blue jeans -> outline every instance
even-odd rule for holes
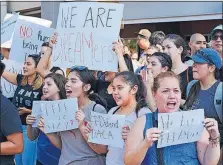
[[[22,125],[24,145],[24,149],[22,153],[20,154],[15,155],[15,157],[16,165],[34,165],[36,164],[37,154],[37,140],[31,141],[28,139],[27,132],[27,127],[26,125]]]

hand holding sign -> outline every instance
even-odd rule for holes
[[[57,43],[57,39],[58,33],[55,32],[51,38],[50,37],[49,46],[50,47],[52,48],[54,45],[55,44]]]
[[[27,126],[28,125],[33,125],[36,121],[36,120],[35,116],[29,115],[28,115],[26,119]]]
[[[124,54],[124,46],[120,38],[117,42],[113,42],[113,49],[112,49],[116,54],[118,56],[123,56]]]
[[[130,131],[130,129],[128,125],[126,127],[125,125],[122,129],[122,138],[124,141],[125,142],[126,142],[128,134]]]
[[[206,118],[204,121],[205,127],[209,133],[210,137],[210,139],[215,139],[219,137],[220,133],[219,134],[218,124],[216,120],[211,118]]]
[[[80,127],[84,125],[85,114],[84,114],[82,110],[78,109],[80,110],[77,110],[75,117],[75,118],[78,122],[78,127]]]
[[[44,119],[41,117],[39,123],[38,122],[38,127],[41,131],[45,133],[44,129],[45,125]]]
[[[151,129],[147,129],[146,134],[146,139],[145,137],[146,141],[147,139],[148,145],[150,148],[156,140],[157,141],[161,135],[161,131],[157,128],[149,128]]]

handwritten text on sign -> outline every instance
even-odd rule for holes
[[[123,115],[117,115],[103,114],[95,112],[91,112],[91,123],[92,131],[90,135],[89,136],[88,141],[93,143],[100,144],[108,145],[116,147],[123,148],[124,144],[124,142],[122,138],[122,127],[124,126],[125,122],[125,116]]]
[[[44,42],[48,42],[51,36],[53,35],[54,29],[53,29],[36,24],[26,21],[22,20],[18,20],[16,24],[10,53],[9,58],[23,63],[26,57],[31,54],[39,54],[41,47],[41,46]]]
[[[13,35],[13,32],[17,21],[19,16],[18,12],[17,14],[14,15],[3,22],[1,24],[1,44],[6,42],[10,40]]]
[[[73,99],[67,99],[55,101],[38,101],[39,106],[36,109],[36,104],[33,104],[33,109],[36,111],[31,113],[38,118],[36,119],[39,120],[39,116],[43,116],[45,124],[44,131],[47,133],[57,132],[75,129],[79,127],[75,118],[75,112],[76,112],[78,108],[77,103],[77,99],[75,98],[71,98]],[[36,125],[37,124],[33,125],[36,126]]]
[[[9,82],[2,77],[1,78],[1,88],[2,92],[5,97],[10,98],[14,97],[15,89],[16,91],[17,86],[14,85]],[[5,59],[1,61],[5,64],[6,68],[4,69],[6,70],[13,73],[17,74],[21,74],[22,72],[22,65],[16,62],[17,61],[8,60]]]
[[[61,3],[58,16],[57,27],[58,36],[57,39],[57,43],[54,48],[52,57],[51,61],[53,66],[57,66],[60,65],[61,67],[68,68],[75,65],[81,65],[86,66],[90,69],[94,70],[117,71],[117,58],[112,49],[112,42],[117,41],[119,34],[121,21],[123,14],[123,5],[119,4],[91,2],[85,3],[75,2],[70,3]]]
[[[163,132],[160,138],[159,138],[157,147],[160,148],[172,145],[174,145],[193,142],[198,141],[201,135],[204,128],[203,124],[204,118],[204,110],[202,109],[197,109],[199,110],[186,111],[170,113],[162,113],[158,114],[158,129],[162,131],[164,131]]]

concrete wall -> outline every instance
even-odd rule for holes
[[[119,2],[124,4],[125,5],[124,10],[124,20],[135,20],[140,19],[157,18],[168,18],[173,17],[177,20],[179,18],[183,16],[195,16],[211,14],[217,14],[222,13],[222,2]],[[56,27],[57,18],[58,14],[59,6],[60,2],[41,2],[41,16],[42,18],[51,20],[53,23],[52,27]],[[205,20],[205,16],[201,19]]]
[[[0,5],[1,3],[1,22],[2,22],[4,18],[7,13],[7,2],[3,2],[1,1]]]

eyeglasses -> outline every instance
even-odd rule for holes
[[[88,68],[84,66],[74,66],[70,68],[70,72],[71,71],[77,70],[82,71]]]
[[[222,39],[223,41],[223,35],[213,35],[212,38],[212,40],[218,40],[219,37],[221,41]]]
[[[215,65],[211,59],[208,57],[210,56],[208,56],[202,51],[197,51],[196,56],[197,56],[203,59],[210,64]]]

